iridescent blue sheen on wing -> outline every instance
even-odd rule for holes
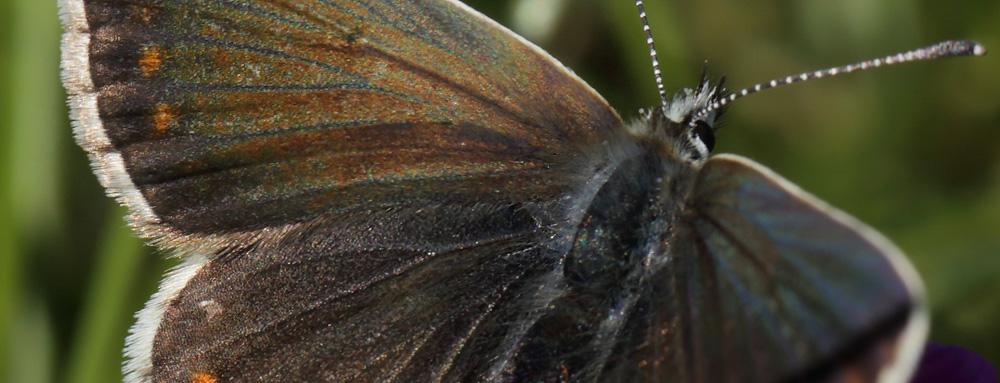
[[[671,249],[683,273],[673,277],[684,281],[677,292],[682,303],[681,321],[686,329],[690,366],[687,375],[698,381],[717,381],[738,379],[757,376],[756,381],[772,381],[776,376],[804,380],[842,381],[860,377],[875,382],[887,367],[903,363],[902,370],[911,370],[927,327],[922,298],[922,284],[900,251],[875,231],[809,195],[764,167],[737,156],[718,156],[707,161],[695,179],[685,223]],[[725,363],[730,368],[717,370],[709,360]]]

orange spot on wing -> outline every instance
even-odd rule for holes
[[[166,104],[158,104],[156,107],[156,112],[154,116],[154,133],[159,136],[165,135],[168,130],[170,122],[175,119],[176,115],[175,111]]]
[[[129,7],[129,20],[135,23],[147,25],[151,23],[154,17],[152,9],[142,6],[137,5],[133,5]]]
[[[142,55],[139,61],[140,68],[143,74],[147,76],[156,71],[163,65],[163,54],[162,50],[154,46],[147,46],[142,49]]]
[[[218,379],[210,373],[196,373],[192,376],[191,383],[217,383]]]

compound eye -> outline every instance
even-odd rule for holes
[[[693,132],[698,139],[703,143],[710,153],[714,149],[715,141],[714,132],[710,126],[706,122],[702,121],[697,121],[694,127]]]

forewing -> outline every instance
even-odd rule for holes
[[[89,153],[104,185],[131,208],[133,222],[145,235],[176,245],[185,235],[248,232],[353,212],[473,200],[484,204],[547,200],[563,194],[587,165],[580,156],[607,132],[621,126],[620,119],[593,90],[540,49],[456,1],[368,1],[66,0],[61,2],[64,29],[63,66],[78,141]]]
[[[900,251],[879,234],[844,213],[835,210],[760,165],[736,156],[719,156],[707,161],[699,172],[670,250],[671,263],[650,280],[660,289],[651,296],[658,313],[650,324],[649,346],[640,351],[654,373],[690,382],[877,381],[904,382],[915,363],[928,328],[920,281]]]

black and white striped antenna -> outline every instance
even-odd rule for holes
[[[758,84],[732,93],[705,107],[693,114],[691,119],[692,123],[705,118],[709,114],[721,108],[735,100],[762,90],[808,80],[826,77],[877,67],[914,61],[935,59],[943,57],[960,56],[980,56],[986,54],[985,47],[976,42],[967,40],[948,40],[926,47],[849,65],[802,73],[798,75],[781,78]],[[657,78],[659,83],[659,74]]]
[[[654,71],[654,74],[661,100],[661,105],[666,110],[668,101],[666,92],[663,83],[656,52],[650,27],[648,23],[642,0],[636,0],[635,4],[638,9],[643,28],[647,38],[647,42],[649,49],[649,53],[651,58]]]
[[[735,100],[762,90],[804,81],[883,66],[908,62],[956,56],[979,56],[987,54],[984,46],[976,42],[968,40],[946,40],[930,46],[899,53],[881,58],[869,60],[853,64],[809,72],[805,72],[795,76],[788,76],[755,85],[730,94],[706,106],[693,114],[690,120],[692,124],[703,119],[709,114],[720,109]],[[639,16],[646,36],[658,90],[664,110],[668,108],[668,99],[663,83],[653,39],[642,0],[636,0],[635,4],[639,12]],[[699,85],[704,87],[704,79]]]

